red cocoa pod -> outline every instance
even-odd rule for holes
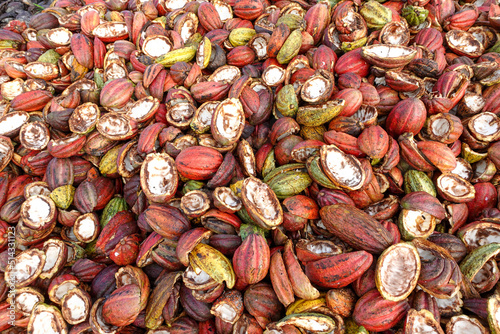
[[[141,215],[152,229],[157,233],[166,238],[177,241],[183,233],[190,229],[190,223],[180,210],[171,206],[165,205],[166,206],[153,204],[148,207]]]
[[[329,23],[330,19],[330,15],[328,6],[324,3],[317,3],[308,10],[303,18],[306,22],[306,31],[312,36],[315,46],[319,42],[323,35],[324,30],[326,29]]]
[[[7,199],[9,184],[9,182],[12,178],[11,174],[10,174],[6,172],[0,172],[0,208],[4,205]]]
[[[454,259],[458,264],[467,254],[466,245],[457,237],[451,234],[447,233],[442,233],[434,231],[432,235],[428,237],[427,241],[428,240],[447,250]]]
[[[104,43],[97,37],[95,37],[94,40],[93,61],[94,59],[94,68],[103,68],[104,66],[104,60],[106,53],[106,47]]]
[[[54,158],[48,163],[45,175],[45,179],[50,189],[53,190],[58,187],[65,185],[72,185],[74,181],[74,169],[70,159],[66,158]]]
[[[266,159],[273,149],[274,148],[272,144],[268,143],[265,144],[259,148],[255,154],[256,165],[257,173],[261,174],[264,164]]]
[[[21,205],[25,200],[24,196],[21,195],[8,199],[0,209],[0,219],[5,221],[10,224],[14,224],[15,222],[19,220],[20,216]]]
[[[183,177],[194,180],[209,180],[214,176],[223,161],[223,155],[216,150],[212,148],[200,146],[193,146],[182,150],[180,154],[176,157],[175,161],[178,172]]]
[[[257,18],[263,13],[264,9],[263,3],[259,0],[240,0],[236,1],[233,7],[233,11],[236,16],[245,20],[252,20]]]
[[[314,53],[312,61],[312,67],[316,70],[322,69],[332,73],[335,66],[335,61],[337,60],[337,56],[334,51],[325,45],[320,45]]]
[[[492,183],[488,182],[481,182],[474,184],[474,186],[476,193],[474,201],[466,203],[469,211],[468,218],[469,221],[473,221],[477,219],[481,214],[484,209],[496,207],[497,203],[497,191],[495,187]]]
[[[191,90],[192,95],[195,100],[200,102],[215,101],[221,100],[226,97],[230,89],[231,85],[221,82],[214,82],[208,81],[206,82],[200,82],[192,85],[190,90]]]
[[[8,187],[8,191],[6,199],[7,201],[15,197],[22,196],[24,192],[24,188],[29,184],[35,181],[36,180],[32,177],[28,175],[20,175],[12,179],[11,178]]]
[[[170,74],[175,83],[179,85],[183,85],[186,78],[190,71],[192,66],[186,62],[180,61],[171,66],[170,70]]]
[[[287,231],[298,231],[304,228],[308,221],[307,219],[294,215],[286,211],[283,215],[283,225],[282,223],[283,228]]]
[[[360,150],[373,159],[382,159],[388,151],[389,147],[389,137],[386,131],[380,126],[376,125],[377,126],[371,126],[363,130],[363,131],[357,139],[357,143]]]
[[[271,285],[267,283],[257,283],[259,284],[252,285],[244,292],[244,300],[245,310],[249,312],[264,329],[270,322],[279,320],[281,316],[280,314],[283,310],[283,306],[278,299],[278,298]]]
[[[42,176],[45,174],[48,164],[52,158],[52,157],[48,151],[31,151],[30,153],[24,156],[21,160],[21,166],[23,166],[23,170],[28,174],[35,176]]]
[[[300,127],[296,120],[290,117],[282,117],[277,120],[273,125],[270,132],[269,137],[270,142],[274,145],[279,141],[284,138],[288,136],[293,135],[299,132]]]
[[[150,153],[155,152],[155,148],[156,142],[160,133],[167,125],[160,123],[153,123],[142,130],[140,134],[137,146],[137,153],[145,156]]]
[[[380,332],[388,330],[398,323],[406,314],[410,307],[410,306],[407,300],[396,302],[385,300],[376,289],[374,289],[364,294],[356,303],[353,313],[353,318],[355,322],[370,331]]]
[[[295,195],[287,198],[283,201],[283,205],[287,208],[288,212],[294,215],[307,219],[319,219],[319,208],[315,201],[309,197],[302,195]]]
[[[114,195],[116,190],[115,183],[111,179],[104,177],[97,177],[91,181],[96,189],[97,197],[97,202],[95,206],[94,210],[100,210],[104,208]]]
[[[354,206],[353,200],[344,192],[339,190],[335,190],[324,188],[318,194],[316,199],[319,206],[323,207],[340,203],[342,203]]]
[[[293,247],[291,240],[288,240],[285,244],[284,248],[283,259],[290,283],[293,289],[294,293],[297,297],[310,300],[315,299],[319,297],[319,292],[311,283],[309,279],[305,274],[294,252]]]
[[[65,210],[59,210],[57,216],[57,221],[61,223],[62,225],[70,227],[74,225],[78,217],[82,216],[81,215],[80,211],[76,210],[67,211]]]
[[[362,251],[361,251],[347,253],[332,256],[312,262],[308,262],[305,266],[305,272],[312,283],[324,288],[339,288],[347,286],[361,276],[369,268],[373,261],[373,257],[369,252]]]
[[[364,212],[350,205],[342,204],[335,204],[335,205],[324,207],[320,210],[320,216],[328,231],[334,234],[355,249],[364,250],[374,254],[379,254],[393,243],[393,238],[391,234],[373,218]]]
[[[455,169],[457,164],[456,159],[453,153],[450,148],[446,145],[442,143],[433,141],[421,141],[417,143],[417,147],[424,156],[429,161],[443,173],[450,172]]]
[[[88,259],[80,259],[75,262],[71,268],[72,272],[80,281],[85,282],[92,282],[96,275],[105,268],[107,268],[105,264],[98,263],[92,260]]]
[[[90,162],[82,158],[78,157],[71,157],[70,159],[73,166],[74,174],[74,184],[79,184],[86,179],[87,179],[87,175],[92,168],[93,166]]]
[[[149,88],[149,87],[159,73],[163,70],[163,66],[160,64],[157,63],[149,65],[144,69],[143,79],[142,83],[145,88]]]
[[[274,148],[275,157],[279,165],[284,165],[290,163],[292,160],[291,152],[295,146],[303,141],[302,137],[295,135],[289,135],[282,139],[277,142]]]
[[[424,156],[417,146],[417,143],[414,139],[412,134],[408,132],[398,137],[399,143],[401,156],[410,164],[410,166],[417,170],[422,171],[430,172],[435,170],[435,166],[430,163]]]
[[[132,96],[134,91],[134,86],[132,82],[126,79],[120,79],[115,79],[107,83],[103,88],[100,94],[100,102],[101,106],[105,107],[114,108],[121,108],[125,106]]]
[[[445,19],[447,19],[447,18],[455,13],[455,6],[453,1],[451,0],[446,0],[444,1],[433,1],[429,4],[431,5],[435,8],[435,12],[434,13],[437,21],[441,24],[443,24]]]
[[[452,100],[446,97],[439,96],[435,96],[423,95],[422,99],[428,111],[428,113],[432,115],[440,113],[446,113],[450,111],[453,107],[453,103]]]
[[[93,57],[93,51],[94,47],[91,39],[83,34],[72,34],[70,45],[71,45],[71,49],[75,58],[80,64],[89,69],[92,69],[94,64]]]
[[[420,132],[425,123],[427,114],[425,105],[418,99],[412,98],[408,98],[397,103],[388,115],[386,122],[386,130],[391,136],[396,137],[406,132],[410,132],[415,135]]]
[[[411,210],[420,210],[430,214],[440,220],[445,219],[446,217],[446,211],[438,199],[426,192],[422,191],[416,191],[408,194],[401,199],[401,205],[404,209]]]
[[[363,97],[362,93],[358,89],[352,88],[347,88],[338,92],[334,95],[334,99],[343,99],[345,102],[344,107],[341,112],[339,116],[345,116],[349,117],[355,114],[361,106],[363,102]]]
[[[235,252],[232,260],[233,262],[233,266],[236,276],[249,284],[254,284],[263,280],[268,273],[270,261],[270,250],[266,240],[264,237],[258,234],[251,233],[244,239],[242,243]]]
[[[135,263],[139,252],[140,245],[142,238],[137,234],[133,234],[125,237],[119,241],[119,242],[110,253],[109,258],[116,264],[122,266],[129,265]]]
[[[389,147],[385,157],[384,157],[380,166],[374,169],[374,171],[381,173],[386,173],[390,172],[394,167],[395,169],[400,160],[400,148],[396,140],[391,137],[389,137]]]
[[[210,237],[209,244],[213,247],[218,250],[222,253],[227,256],[233,256],[233,255],[237,248],[241,245],[242,241],[240,237],[236,235],[224,234],[215,234]]]
[[[134,284],[128,284],[116,289],[105,301],[102,308],[102,315],[104,320],[108,323],[117,326],[126,326],[132,324],[139,314],[141,310],[140,305],[141,294],[140,287]]]
[[[443,46],[443,38],[441,32],[434,28],[426,28],[419,31],[415,37],[414,42],[418,45],[426,47],[431,51],[435,51]]]
[[[293,84],[297,83],[298,84],[302,84],[312,76],[314,75],[315,70],[311,68],[307,67],[298,70],[293,73],[290,79],[290,83]]]
[[[207,31],[211,31],[216,29],[220,29],[224,26],[217,11],[215,7],[212,3],[208,2],[204,2],[199,5],[198,10],[198,16],[200,23]]]
[[[363,188],[359,190],[349,192],[349,196],[354,202],[357,208],[363,209],[382,200],[385,197],[381,191],[379,183],[375,177],[371,177],[371,181]]]
[[[258,113],[260,105],[259,97],[258,93],[249,87],[244,87],[240,95],[240,101],[242,104],[244,110],[245,116],[249,117],[253,115]]]
[[[57,158],[69,158],[76,155],[84,147],[86,140],[86,136],[74,134],[67,137],[62,138],[58,139],[51,139],[48,144],[47,147],[48,152],[53,156]]]
[[[12,109],[16,110],[29,112],[30,111],[37,111],[42,110],[45,105],[52,100],[52,95],[50,92],[43,90],[31,90],[33,91],[24,92],[15,97],[12,101],[10,105]]]
[[[183,267],[182,265],[176,256],[176,252],[177,242],[172,240],[167,239],[163,239],[151,252],[151,259],[157,264],[163,268],[167,269],[169,271],[175,271],[180,269]]]
[[[353,155],[357,157],[363,157],[366,155],[359,149],[358,145],[357,138],[346,133],[340,132],[333,130],[331,130],[324,133],[324,139],[327,144],[333,144],[337,146],[341,150],[345,153]]]
[[[205,36],[210,40],[212,44],[222,48],[224,43],[224,41],[226,41],[228,37],[230,32],[228,30],[224,29],[214,29],[216,30],[209,31]]]
[[[119,40],[114,43],[114,50],[117,54],[118,55],[128,61],[130,60],[130,57],[133,51],[137,51],[135,46],[132,42],[124,40]]]
[[[356,49],[348,52],[341,56],[337,61],[335,65],[335,72],[339,75],[346,73],[355,73],[362,77],[366,77],[368,74],[370,69],[370,65],[362,58],[361,53],[361,47]]]
[[[451,106],[454,106],[462,99],[466,92],[469,81],[467,77],[457,71],[450,71],[442,74],[438,79],[436,83],[433,88],[433,92],[438,92],[441,96],[447,98],[451,100]]]
[[[231,50],[226,56],[226,60],[228,65],[236,66],[240,68],[253,63],[256,57],[255,53],[251,47],[245,45],[243,46],[238,46]]]
[[[89,181],[83,181],[77,188],[75,192],[73,203],[77,210],[83,214],[93,212],[94,209],[97,203],[97,193],[94,185]]]
[[[479,16],[479,12],[476,6],[472,4],[462,6],[462,9],[449,17],[444,21],[443,27],[447,30],[451,30],[455,29],[467,31],[475,22]]]
[[[183,285],[180,291],[180,301],[184,309],[188,316],[199,322],[205,321],[213,317],[211,313],[210,314],[210,309],[211,305],[207,303],[199,301],[194,297],[191,289],[189,289]]]
[[[106,267],[99,272],[95,277],[91,284],[90,288],[90,292],[91,296],[97,299],[106,296],[110,295],[116,288],[116,282],[115,275],[121,267],[115,264],[111,264]]]
[[[50,29],[59,27],[59,22],[56,16],[47,12],[45,13],[41,13],[31,16],[31,17],[28,24],[30,28],[32,28],[36,30],[46,29]]]
[[[99,13],[96,11],[91,10],[83,14],[81,18],[80,25],[81,30],[85,35],[90,37],[92,34],[92,30],[100,24],[100,20]],[[93,53],[93,50],[90,51]]]
[[[179,240],[176,250],[176,254],[179,260],[183,265],[188,266],[189,264],[188,254],[201,240],[209,238],[213,233],[209,230],[202,227],[198,227],[190,230],[185,233],[183,233]]]
[[[167,74],[167,71],[163,68],[158,75],[153,80],[149,87],[149,89],[150,95],[160,100],[162,99],[164,91],[165,91],[165,85],[167,85],[167,78],[171,79],[174,86],[176,84],[173,80],[171,75]],[[136,86],[137,87],[140,85]]]
[[[228,184],[233,177],[234,171],[236,164],[236,160],[231,152],[227,152],[225,156],[217,171],[213,177],[207,182],[207,187],[214,188],[224,186]]]
[[[477,315],[481,318],[483,319],[487,319],[488,317],[488,298],[471,298],[473,299],[468,299],[464,300],[464,308],[472,312]]]
[[[377,92],[379,93],[380,101],[378,105],[377,106],[377,111],[382,114],[388,114],[392,109],[400,100],[398,93],[394,90],[389,87],[380,85],[382,86],[377,86]]]
[[[127,236],[138,232],[138,228],[136,222],[132,213],[127,211],[121,211],[116,214],[111,219],[102,229],[101,233],[100,233],[96,243],[96,248],[100,250],[104,253],[109,254],[113,249],[120,241],[123,238]]]
[[[450,233],[456,234],[454,233],[463,226],[464,226],[467,221],[468,214],[469,214],[468,210],[468,206],[464,203],[454,203],[446,206],[446,209],[449,215],[449,219],[451,227],[449,234]]]
[[[283,305],[287,306],[293,302],[295,298],[293,289],[290,281],[287,274],[281,251],[275,251],[271,257],[270,264],[270,279],[274,290],[278,298]]]
[[[358,75],[354,73],[345,73],[341,75],[340,75],[337,82],[338,88],[342,90],[342,89],[351,88],[357,89],[360,87],[361,81],[361,77]]]
[[[268,42],[267,53],[268,57],[272,58],[276,58],[282,46],[290,34],[290,29],[285,23],[280,23],[273,31],[270,38]]]
[[[216,328],[214,319],[213,318],[206,321],[200,322],[199,323],[199,333],[202,334],[216,333]],[[247,315],[243,315],[242,318],[246,316]]]
[[[363,104],[369,105],[376,106],[380,103],[380,97],[375,87],[372,85],[368,83],[364,82],[363,81],[358,89],[362,94],[363,98]]]

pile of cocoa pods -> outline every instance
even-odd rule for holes
[[[500,334],[500,27],[500,7],[496,0],[459,1],[447,0],[325,0],[57,0],[26,22],[12,21],[0,30],[0,327],[2,333],[54,334],[113,333],[200,334],[303,334],[312,333],[351,334],[375,333]]]

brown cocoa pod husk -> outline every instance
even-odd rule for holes
[[[325,207],[320,210],[320,214],[324,223],[328,230],[350,245],[354,248],[367,251],[376,254],[380,253],[392,244],[392,237],[389,232],[374,219],[362,211],[354,207],[343,204],[338,204]]]

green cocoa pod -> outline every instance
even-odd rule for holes
[[[342,99],[337,99],[318,105],[310,105],[299,107],[297,114],[296,120],[299,124],[312,127],[317,126],[324,124],[328,122],[340,114],[346,102]]]
[[[270,180],[267,183],[271,189],[275,192],[276,196],[280,199],[284,199],[288,197],[296,195],[300,193],[312,184],[312,180],[307,172],[292,171],[288,171],[277,175]]]
[[[278,93],[276,97],[276,108],[282,115],[286,117],[290,117],[294,118],[297,112],[298,108],[298,99],[293,86],[289,84],[284,86]]]
[[[277,58],[276,56],[277,61],[281,64],[285,64],[291,61],[299,52],[302,42],[302,35],[300,29],[295,29],[297,30],[292,31],[286,40],[278,53]]]
[[[238,29],[233,29],[230,33],[228,38],[230,42],[234,47],[246,45],[256,33],[257,32],[253,29],[247,28],[236,28]]]
[[[161,64],[166,67],[170,67],[176,63],[184,61],[185,62],[189,62],[193,59],[196,54],[197,48],[191,47],[186,47],[174,50],[173,50],[162,56],[157,58],[156,62]]]
[[[429,11],[424,8],[417,6],[413,6],[409,5],[411,6],[406,6],[402,11],[402,15],[406,20],[410,26],[417,26],[423,23],[427,18]]]
[[[113,218],[115,214],[121,211],[128,210],[128,206],[124,198],[117,196],[113,198],[108,202],[103,210],[100,221],[101,227],[103,227]]]
[[[408,170],[404,175],[404,191],[408,194],[412,192],[420,191],[424,191],[430,194],[435,197],[437,195],[435,187],[431,179],[424,172],[413,170]]]
[[[373,0],[372,0],[365,3],[361,8],[360,13],[366,21],[368,27],[374,29],[378,30],[383,28],[386,24],[392,21],[392,11],[388,8]]]

